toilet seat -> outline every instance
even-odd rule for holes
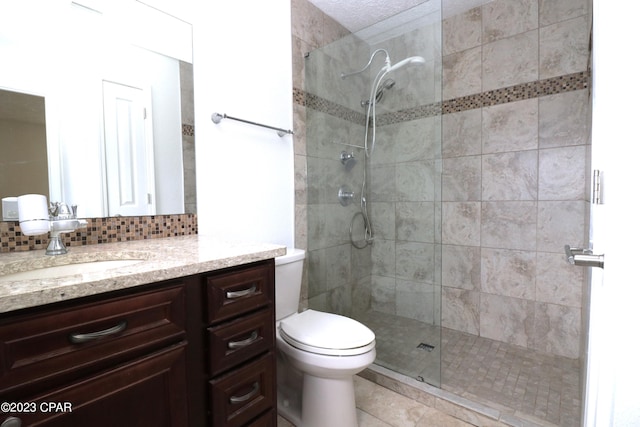
[[[278,327],[282,339],[292,346],[301,350],[322,355],[340,356],[361,355],[375,348],[375,334],[368,327],[353,319],[343,316],[309,309],[301,313],[297,313],[282,320]]]

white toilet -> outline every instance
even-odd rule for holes
[[[276,258],[276,337],[278,352],[278,412],[298,427],[356,427],[357,422],[353,380],[353,376],[374,362],[376,356],[375,345],[375,334],[364,325],[348,317],[317,311],[311,309],[298,313],[304,257],[304,250],[288,248],[286,256]]]

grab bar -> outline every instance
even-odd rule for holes
[[[255,122],[242,119],[230,116],[226,114],[213,113],[211,117],[212,121],[216,124],[220,123],[222,119],[229,119],[249,124],[270,129],[277,131],[278,136],[282,137],[287,134],[293,135],[294,133],[293,131],[262,124]]]

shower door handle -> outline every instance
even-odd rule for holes
[[[564,247],[567,258],[567,262],[573,265],[580,266],[595,267],[604,268],[604,254],[600,255],[594,255],[592,251],[588,249],[576,248],[570,247],[570,245],[565,245]]]

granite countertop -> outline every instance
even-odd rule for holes
[[[66,255],[50,256],[45,255],[44,250],[0,254],[0,313],[122,289],[258,261],[283,255],[287,252],[284,246],[271,244],[231,243],[199,235],[102,244],[70,248]],[[4,275],[60,265],[96,261],[111,261],[113,260],[142,260],[133,264],[92,272],[34,279],[7,280]]]

